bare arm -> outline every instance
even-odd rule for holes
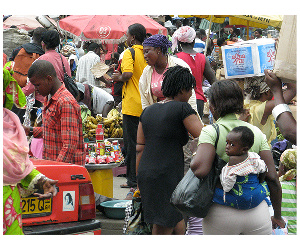
[[[281,104],[289,103],[296,94],[296,84],[291,83],[287,83],[287,89],[283,94],[282,89],[282,85],[280,80],[275,75],[275,74],[269,71],[265,70],[266,80],[266,82],[270,88],[274,96],[273,105],[272,110],[276,105]],[[296,121],[293,116],[292,113],[288,112],[284,112],[277,117],[277,123],[283,136],[288,140],[294,144],[296,144]]]
[[[216,81],[216,77],[215,74],[212,69],[209,62],[208,58],[206,58],[205,66],[203,74],[204,76],[208,81],[211,85]]]
[[[190,165],[191,169],[195,175],[199,178],[202,178],[206,176],[209,172],[211,170],[212,164],[214,160],[216,151],[215,150],[215,146],[209,143],[203,143],[198,146],[196,154],[192,160]]]
[[[142,155],[145,145],[145,139],[143,131],[142,124],[143,123],[139,122],[137,133],[137,137],[136,154],[136,174],[138,174],[138,169],[139,165]]]
[[[203,124],[197,115],[193,114],[185,118],[183,122],[185,127],[186,127],[187,131],[194,137],[199,137],[201,131],[203,127]]]
[[[275,228],[277,224],[278,225],[283,228],[285,224],[281,216],[281,210],[282,192],[281,185],[278,178],[275,167],[272,155],[270,150],[264,150],[259,153],[259,154],[261,158],[266,164],[268,168],[268,172],[266,174],[265,179],[268,185],[270,192],[270,197],[274,211],[274,217],[272,217],[272,222],[273,228]]]

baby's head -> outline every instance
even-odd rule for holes
[[[254,135],[252,131],[252,130],[245,126],[238,126],[233,129],[227,134],[226,141],[226,146],[225,151],[228,156],[239,156],[247,153],[248,151],[252,146],[254,142]]]

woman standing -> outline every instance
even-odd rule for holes
[[[148,65],[146,66],[140,79],[139,86],[141,97],[142,108],[144,109],[149,106],[156,102],[164,100],[165,97],[162,92],[161,88],[163,79],[163,75],[169,67],[173,67],[179,65],[190,69],[187,63],[180,59],[176,57],[168,55],[168,48],[170,48],[172,44],[166,36],[157,34],[150,37],[145,40],[143,44],[144,48],[144,57]],[[196,111],[197,109],[195,91],[192,88],[192,95],[189,101],[190,104]]]
[[[195,90],[197,102],[197,109],[199,114],[202,120],[203,114],[204,103],[207,101],[204,95],[202,87],[203,75],[208,81],[211,84],[216,81],[215,75],[211,68],[209,60],[202,53],[198,53],[192,48],[194,48],[196,33],[194,29],[188,26],[184,26],[176,30],[172,38],[172,44],[173,42],[172,48],[177,48],[177,43],[181,52],[177,53],[176,56],[181,59],[185,61],[190,67],[192,71],[192,73],[196,80],[196,86]]]
[[[188,133],[195,137],[199,136],[203,125],[195,110],[187,103],[192,94],[192,90],[195,86],[195,79],[186,67],[176,66],[168,69],[164,75],[164,79],[162,85],[162,93],[166,98],[162,101],[145,108],[140,118],[137,139],[137,164],[136,162],[138,185],[141,195],[144,213],[144,220],[153,225],[152,234],[185,234],[185,224],[181,213],[174,207],[170,203],[170,198],[179,181],[183,178],[184,172],[184,156],[182,147],[187,143],[189,138]]]
[[[146,28],[142,25],[137,23],[129,26],[127,33],[127,42],[128,46],[134,48],[134,60],[131,52],[128,48],[124,53],[122,60],[121,67],[122,75],[118,72],[113,73],[112,78],[116,82],[120,81],[124,82],[122,90],[122,104],[124,140],[124,145],[126,157],[125,160],[127,168],[127,184],[122,184],[121,187],[130,188],[134,188],[137,186],[135,169],[136,159],[136,146],[137,130],[140,116],[142,112],[141,98],[139,90],[139,80],[142,73],[147,64],[143,55],[143,48],[142,44],[146,36]]]
[[[229,159],[225,151],[227,134],[235,127],[240,126],[246,126],[250,128],[254,134],[254,143],[250,150],[252,152],[258,153],[265,162],[268,168],[268,171],[265,178],[270,192],[270,197],[274,211],[274,215],[271,222],[268,206],[263,197],[259,197],[260,192],[259,188],[255,189],[250,199],[256,199],[257,206],[250,209],[243,210],[226,205],[223,200],[223,196],[224,192],[220,183],[216,188],[213,200],[213,204],[209,211],[207,216],[203,219],[203,230],[204,234],[230,234],[234,235],[243,234],[259,234],[263,235],[272,233],[272,223],[273,228],[277,226],[284,227],[284,222],[281,216],[281,188],[275,168],[271,152],[265,135],[256,127],[246,122],[237,119],[235,115],[243,110],[243,95],[242,90],[237,83],[231,80],[216,81],[210,88],[208,99],[209,98],[210,111],[211,111],[218,126],[219,124],[220,134],[216,151],[214,147],[216,136],[216,132],[211,124],[202,129],[196,154],[191,163],[191,169],[198,178],[203,178],[209,173],[216,153],[227,163]],[[237,182],[246,183],[250,181],[250,177],[246,178],[241,176],[237,178]],[[236,199],[239,199],[239,192],[232,192]],[[235,190],[239,190],[239,186],[234,186]],[[261,183],[261,190],[266,189]],[[257,196],[255,192],[258,192]]]

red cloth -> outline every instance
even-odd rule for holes
[[[80,107],[75,99],[72,95],[66,88],[64,84],[63,84],[52,97],[49,101],[46,101],[43,111],[43,127],[34,127],[33,134],[35,138],[43,137],[44,146],[43,153],[43,159],[54,160],[54,161],[72,163],[84,166],[85,160],[82,126],[81,111]]]
[[[207,100],[204,95],[202,87],[203,78],[203,74],[205,66],[206,60],[204,54],[200,53],[197,53],[195,57],[195,61],[193,58],[190,54],[184,52],[180,52],[176,54],[176,55],[187,63],[190,67],[192,71],[192,73],[196,80],[196,87],[195,89],[196,99],[204,100],[205,103]]]

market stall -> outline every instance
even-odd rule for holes
[[[85,166],[90,174],[95,192],[108,197],[113,198],[113,168],[119,167],[124,160],[121,150],[123,143],[123,138],[121,138],[123,134],[122,125],[122,116],[115,108],[109,112],[108,116],[104,118],[100,115],[92,116],[88,114],[83,118],[83,131],[85,143],[86,158],[86,162]]]

